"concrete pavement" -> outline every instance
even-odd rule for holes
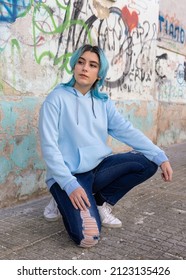
[[[83,249],[76,246],[69,238],[61,221],[49,223],[43,219],[43,210],[45,206],[49,201],[49,197],[40,198],[11,208],[0,209],[0,260],[90,260],[141,260],[145,259],[154,260],[186,260],[186,143],[181,143],[164,149],[170,158],[174,172],[174,177],[171,183],[162,182],[160,170],[155,176],[131,191],[115,206],[113,212],[122,220],[123,226],[121,229],[111,229],[103,228],[100,241],[97,246],[89,249]]]

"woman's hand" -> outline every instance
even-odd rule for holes
[[[172,181],[172,177],[173,171],[169,162],[170,161],[165,161],[167,162],[163,162],[160,167],[162,171],[162,177],[164,181],[168,182]]]
[[[84,210],[86,211],[88,209],[86,208],[91,206],[89,200],[85,191],[82,187],[79,187],[73,191],[69,196],[70,199],[72,203],[76,210],[77,209]]]

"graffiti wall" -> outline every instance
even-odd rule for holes
[[[157,48],[156,62],[155,73],[156,71],[157,93],[157,97],[159,101],[178,103],[186,103],[186,62],[185,57],[179,54],[161,48]]]
[[[169,1],[160,1],[159,23],[158,45],[165,48],[169,49],[180,54],[186,55],[186,22],[185,11],[186,9],[185,5],[186,5],[185,1],[179,1],[171,0]]]
[[[1,62],[5,68],[2,74],[2,79],[15,89],[23,94],[32,93],[39,96],[51,90],[59,81],[68,79],[70,74],[69,64],[69,60],[73,51],[84,43],[97,44],[103,48],[109,60],[111,66],[106,81],[106,88],[114,97],[117,88],[117,97],[135,99],[140,96],[141,99],[151,99],[150,94],[152,82],[154,78],[154,60],[157,31],[157,20],[158,6],[155,1],[146,1],[148,0],[137,1],[137,5],[134,1],[127,1],[128,5],[121,0],[114,2],[106,0],[101,2],[96,0],[88,1],[59,1],[55,0],[25,1],[3,1],[1,12],[1,27],[0,46],[2,54]],[[153,5],[153,15],[151,11]]]
[[[103,90],[108,92],[122,114],[129,119],[148,136],[154,141],[166,145],[166,137],[158,138],[160,106],[161,102],[181,104],[185,102],[185,61],[183,56],[174,55],[169,51],[162,51],[157,45],[165,36],[165,26],[167,18],[166,13],[159,13],[159,0],[153,0],[119,0],[115,1],[107,0],[100,1],[96,0],[14,0],[0,1],[0,164],[1,168],[0,179],[0,207],[8,205],[21,199],[27,199],[46,192],[44,180],[45,174],[45,167],[41,158],[38,136],[38,115],[39,109],[46,95],[61,81],[67,82],[71,75],[71,70],[69,66],[69,60],[74,50],[83,44],[87,43],[98,45],[103,48],[109,61],[110,67]],[[177,40],[184,51],[185,43],[185,30],[183,25],[179,25]],[[109,143],[115,151],[127,148],[109,138]],[[178,142],[180,134],[174,134],[174,141],[170,136],[168,142]],[[181,139],[186,138],[184,132]],[[182,131],[181,125],[178,130]]]
[[[177,142],[181,142],[185,140],[186,132],[186,112],[185,108],[186,102],[186,24],[185,11],[186,5],[185,1],[179,1],[179,5],[175,0],[171,0],[168,5],[167,1],[160,1],[159,22],[159,31],[157,41],[156,63],[155,64],[156,79],[155,88],[157,98],[159,102],[158,111],[159,116],[158,121],[157,142],[161,145],[167,144],[168,145]]]
[[[168,146],[173,143],[185,141],[186,131],[186,121],[185,123],[186,115],[186,66],[185,57],[182,55],[160,48],[157,49],[156,64],[156,89],[157,99],[159,100],[158,113],[159,117],[158,119],[158,123],[157,140],[160,145],[164,145],[165,142]]]

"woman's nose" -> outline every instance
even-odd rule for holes
[[[87,71],[88,70],[88,66],[86,62],[83,66],[83,71]]]

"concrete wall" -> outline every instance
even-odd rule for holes
[[[38,138],[38,114],[40,106],[46,96],[57,83],[68,80],[70,76],[69,61],[72,52],[84,43],[99,44],[105,51],[110,63],[110,68],[104,88],[116,102],[118,108],[124,116],[132,121],[134,125],[140,129],[155,142],[161,145],[183,142],[186,138],[185,110],[186,98],[186,68],[185,64],[186,36],[186,22],[182,13],[186,4],[178,5],[176,1],[172,1],[177,8],[169,11],[170,1],[164,1],[152,0],[103,1],[93,0],[76,1],[38,0],[7,0],[1,1],[0,8],[0,207],[7,206],[24,199],[28,199],[46,192],[44,180],[45,174],[45,167],[41,157]],[[115,151],[126,149],[125,145],[121,145],[115,140],[109,139],[109,143]]]

